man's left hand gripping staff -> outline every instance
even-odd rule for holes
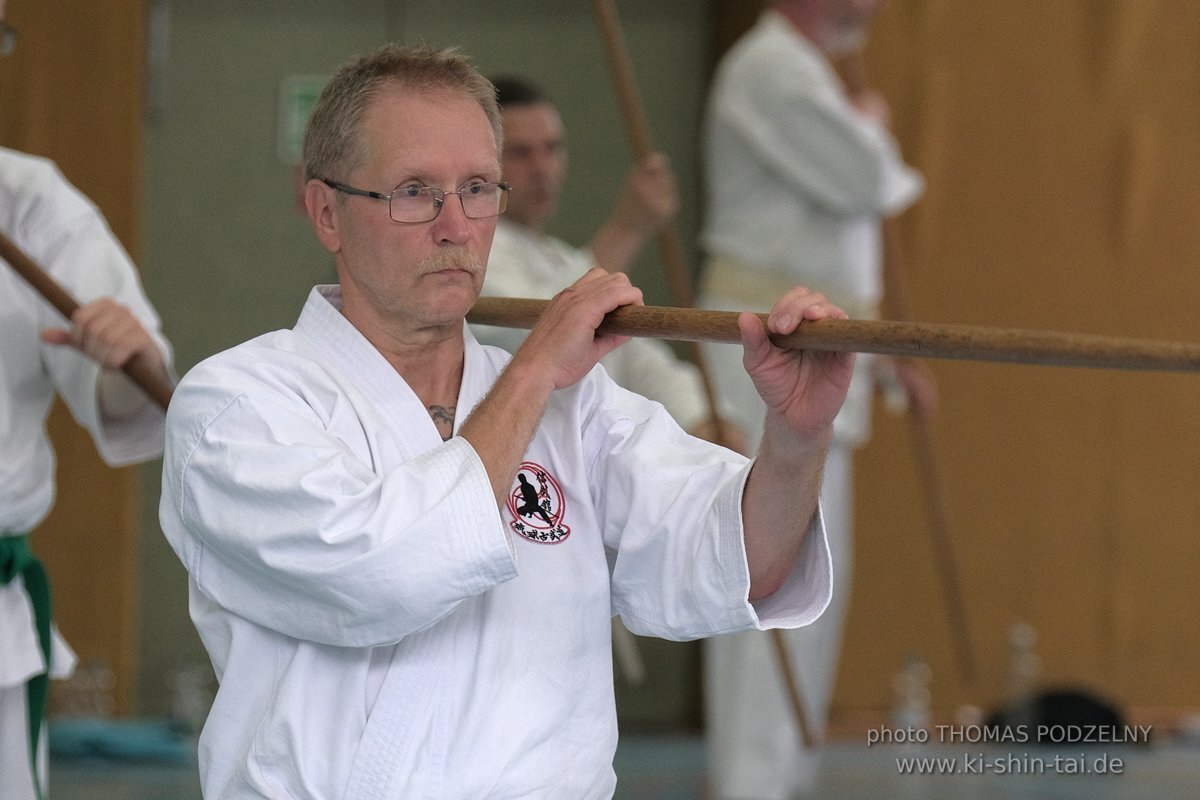
[[[791,334],[806,320],[847,319],[847,314],[819,293],[803,287],[795,287],[778,300],[770,312],[765,327],[757,314],[745,313],[738,318],[744,349],[744,365],[767,407],[768,418],[776,414],[796,433],[808,439],[819,440],[829,434],[829,426],[843,403],[853,370],[854,353],[847,353],[781,349],[771,343],[767,334]]]
[[[793,333],[804,321],[847,318],[847,314],[820,294],[798,286],[785,294],[774,306],[765,325],[756,314],[746,313],[738,317],[744,350],[744,364],[767,408],[763,437],[743,495],[742,508],[746,553],[751,579],[749,598],[752,602],[770,596],[784,584],[798,558],[817,507],[825,455],[832,438],[832,423],[845,398],[853,370],[854,354],[848,353],[788,350],[773,346],[768,335]]]

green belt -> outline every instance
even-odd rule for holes
[[[6,585],[18,576],[22,576],[25,589],[31,600],[39,642],[47,665],[47,671],[30,678],[26,685],[27,691],[33,780],[39,796],[41,796],[37,766],[38,744],[49,691],[49,667],[51,655],[51,598],[48,578],[44,567],[28,548],[28,535],[0,536],[0,585]]]

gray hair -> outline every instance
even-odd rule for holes
[[[359,131],[364,113],[379,91],[387,85],[424,92],[441,90],[461,92],[473,98],[485,113],[494,133],[498,153],[502,145],[502,123],[494,87],[457,48],[437,49],[422,45],[412,46],[388,44],[348,62],[338,69],[320,94],[308,121],[302,150],[306,179],[340,179],[367,157]]]

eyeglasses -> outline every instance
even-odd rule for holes
[[[390,218],[397,223],[413,224],[431,221],[438,216],[448,195],[457,195],[466,217],[473,219],[484,219],[498,216],[505,210],[511,186],[503,182],[471,182],[456,191],[446,191],[415,183],[398,186],[389,195],[360,189],[327,179],[321,179],[324,183],[336,190],[347,194],[388,201]]]
[[[18,31],[2,20],[0,20],[0,56],[6,56],[12,53],[16,47],[19,36]]]

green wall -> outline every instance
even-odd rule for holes
[[[536,79],[558,100],[569,133],[570,173],[560,213],[550,229],[569,241],[582,243],[609,211],[631,156],[590,3],[585,0],[352,0],[338,3],[277,0],[160,0],[154,6],[161,33],[151,44],[151,92],[147,114],[144,206],[146,284],[175,346],[180,373],[211,354],[269,330],[291,326],[311,285],[334,280],[331,262],[292,203],[292,171],[277,155],[279,96],[286,76],[328,75],[346,58],[389,40],[461,46],[487,74],[516,73]],[[698,130],[710,38],[710,3],[700,0],[617,3],[656,145],[670,156],[679,180],[683,208],[677,228],[691,249],[699,216]],[[157,520],[160,464],[145,467],[140,708],[146,714],[165,714],[169,706],[169,674],[206,657],[187,615],[186,574],[163,539]],[[619,683],[619,713],[628,730],[699,725],[698,646],[641,640],[650,675],[638,689]],[[633,272],[651,304],[669,302],[656,253],[651,247]]]

